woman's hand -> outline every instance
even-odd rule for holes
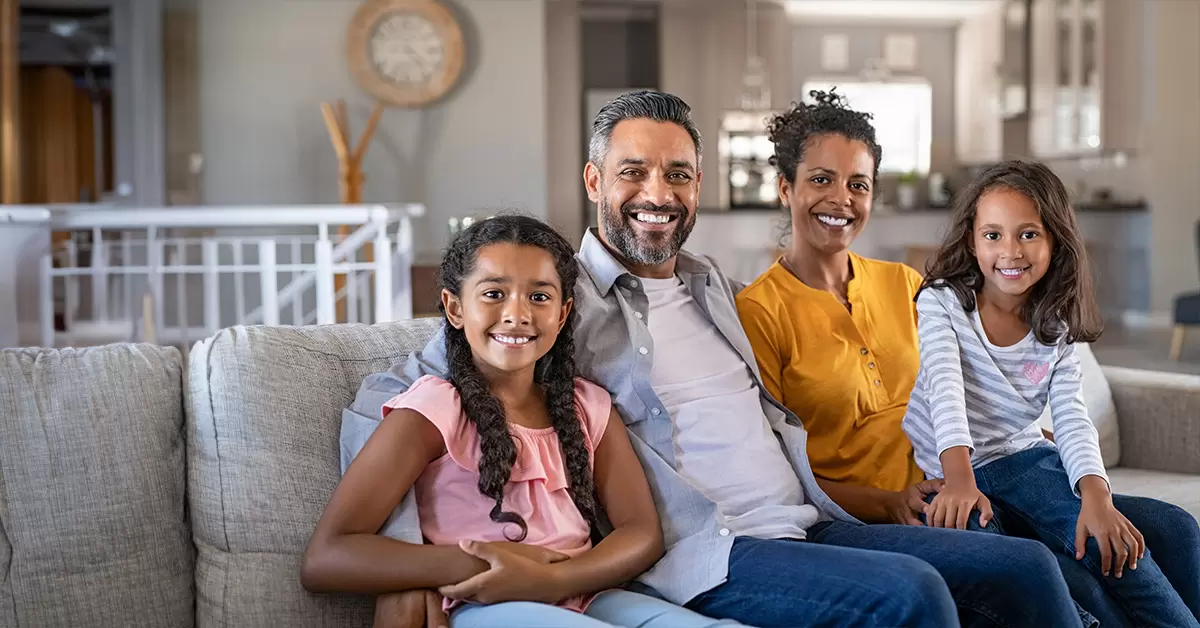
[[[924,509],[928,526],[933,527],[966,529],[971,512],[978,507],[980,513],[979,522],[980,526],[986,526],[993,516],[989,500],[972,484],[954,486],[947,484]]]
[[[1114,507],[1106,481],[1093,475],[1084,477],[1080,482],[1082,505],[1076,528],[1076,560],[1082,559],[1086,552],[1086,541],[1089,536],[1095,538],[1101,555],[1102,574],[1107,576],[1111,573],[1121,579],[1126,564],[1132,569],[1137,569],[1137,560],[1143,557],[1145,548],[1144,537],[1129,520]]]
[[[919,526],[924,525],[917,516],[925,512],[926,504],[925,499],[930,495],[940,492],[945,484],[943,479],[932,479],[923,481],[902,491],[892,493],[891,499],[887,500],[886,507],[890,523]]]
[[[539,558],[553,558],[546,554],[538,554],[539,559],[531,558],[528,546],[512,543],[490,543],[465,540],[459,542],[460,550],[489,563],[489,570],[457,584],[441,587],[438,591],[448,598],[488,604],[509,601],[531,601],[551,604],[556,603],[564,596],[557,595],[558,585],[548,564],[559,560],[544,562]]]

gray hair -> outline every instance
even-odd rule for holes
[[[589,145],[589,159],[597,168],[602,169],[613,131],[620,122],[633,119],[644,119],[677,124],[687,131],[695,145],[698,166],[702,148],[700,135],[691,117],[690,106],[677,96],[652,90],[641,90],[623,94],[609,102],[599,111],[593,122],[593,133]]]

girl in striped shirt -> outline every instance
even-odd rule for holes
[[[944,489],[930,500],[925,513],[928,526],[967,528],[973,510],[979,510],[979,525],[1010,534],[1033,537],[1083,563],[1133,624],[1200,627],[1200,547],[1195,519],[1188,517],[1186,529],[1164,531],[1171,544],[1151,557],[1146,539],[1159,537],[1148,529],[1145,535],[1114,505],[1095,430],[1082,400],[1080,361],[1073,343],[1095,341],[1102,329],[1083,242],[1065,186],[1045,165],[1012,160],[990,168],[958,197],[947,237],[930,266],[916,300],[921,364],[903,426],[913,445],[916,461],[929,478],[945,478]],[[1037,420],[1049,403],[1056,442],[1044,439]],[[1162,521],[1173,507],[1159,501],[1154,507]]]

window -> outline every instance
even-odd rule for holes
[[[920,175],[929,174],[932,133],[932,87],[925,81],[903,82],[873,82],[825,80],[813,80],[804,83],[803,91],[805,102],[813,102],[808,93],[812,90],[828,91],[836,87],[837,92],[845,97],[851,108],[872,114],[878,142],[881,146],[883,155],[880,170],[887,173],[903,173],[913,171]]]

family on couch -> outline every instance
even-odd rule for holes
[[[869,220],[881,153],[869,116],[849,109],[836,93],[814,93],[815,104],[799,104],[770,123],[781,196],[792,224],[789,249],[748,287],[734,284],[710,260],[682,250],[697,215],[700,139],[685,103],[669,94],[644,91],[619,96],[598,113],[583,180],[600,219],[576,253],[553,229],[532,218],[506,215],[476,223],[456,236],[441,264],[443,330],[408,361],[366,379],[348,413],[368,420],[372,434],[351,433],[361,421],[343,422],[343,443],[367,443],[343,463],[344,474],[311,538],[300,579],[309,590],[377,594],[377,626],[510,626],[1200,626],[1200,530],[1191,515],[1165,502],[1110,494],[1094,430],[1082,405],[1076,343],[1093,340],[1100,329],[1081,240],[1063,183],[1041,164],[1009,161],[987,171],[957,198],[947,237],[925,277],[902,265],[861,258],[848,249]],[[1043,439],[1036,419],[1049,403],[1056,443]]]

